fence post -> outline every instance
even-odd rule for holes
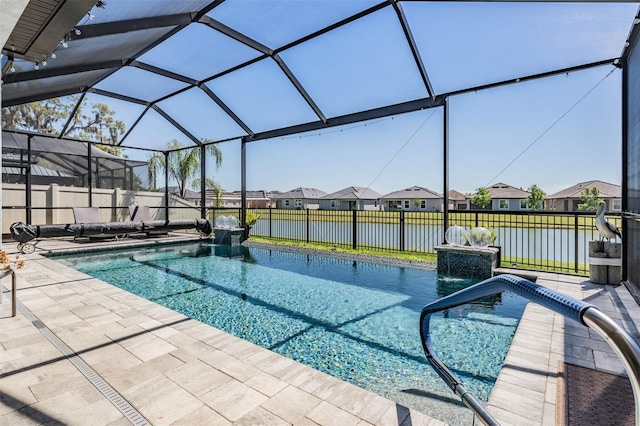
[[[399,243],[400,245],[399,250],[404,252],[405,248],[405,229],[404,225],[405,217],[404,210],[400,210],[399,231],[400,240]]]
[[[270,205],[269,212],[269,238],[272,238],[272,208]]]
[[[352,247],[355,251],[357,248],[357,210],[353,209],[355,210],[352,210]]]
[[[479,225],[479,214],[476,210],[475,215],[475,227],[478,227]]]
[[[578,251],[579,244],[578,239],[578,217],[577,213],[574,213],[574,270],[577,274],[579,269],[578,258],[579,260]]]
[[[309,209],[307,207],[306,212],[306,243],[309,243],[310,239],[309,237],[310,227],[309,213]]]

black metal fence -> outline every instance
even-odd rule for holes
[[[261,217],[252,228],[251,235],[357,249],[435,253],[435,248],[444,242],[443,212],[367,211],[297,210],[275,209],[250,209]],[[600,238],[595,226],[595,214],[591,212],[500,212],[460,211],[449,211],[449,224],[471,228],[480,226],[494,231],[497,238],[493,244],[501,247],[501,266],[584,275],[589,273],[588,259],[589,253],[588,242]],[[209,215],[212,220],[221,215],[240,217],[240,209],[211,209]],[[620,228],[621,222],[620,215],[613,214],[608,219]]]

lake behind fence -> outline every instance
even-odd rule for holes
[[[352,248],[429,253],[435,253],[435,248],[444,242],[443,212],[405,212],[305,210],[263,209],[250,209],[261,216],[251,231],[251,235]],[[600,238],[595,226],[595,212],[509,212],[449,211],[449,226],[457,225],[469,228],[480,226],[493,230],[497,236],[493,245],[501,246],[501,265],[573,274],[588,275],[588,242]],[[212,218],[222,215],[240,216],[240,209],[212,209]],[[608,220],[620,227],[620,215],[611,215]]]

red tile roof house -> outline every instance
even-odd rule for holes
[[[288,192],[276,195],[277,196],[272,197],[272,205],[280,209],[320,209],[320,198],[329,195],[325,192],[315,188],[310,188],[298,187]]]
[[[491,204],[484,210],[503,211],[525,211],[532,210],[526,206],[526,199],[531,194],[527,191],[502,183],[498,183],[486,188],[491,196]],[[477,206],[471,205],[471,209],[480,209]]]
[[[548,196],[545,202],[545,210],[552,211],[578,211],[578,205],[582,203],[581,198],[581,194],[583,190],[588,189],[597,188],[599,192],[599,198],[603,199],[607,204],[607,210],[612,211],[621,211],[621,203],[622,189],[620,185],[613,184],[597,180],[582,182],[567,188],[556,193]]]
[[[352,186],[320,198],[320,209],[325,210],[380,210],[380,200],[381,194],[368,188]]]
[[[443,198],[441,194],[426,188],[417,186],[408,188],[390,193],[380,197],[381,207],[384,211],[443,211]]]

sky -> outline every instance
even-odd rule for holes
[[[577,183],[594,179],[621,184],[621,69],[606,66],[449,97],[450,189],[472,194],[477,188],[500,182],[525,189],[535,184],[550,194]],[[638,3],[491,3],[401,2],[431,82],[438,94],[620,56],[638,8]],[[288,191],[297,187],[314,187],[329,193],[351,186],[369,187],[382,195],[416,185],[443,192],[443,108],[436,108],[341,127],[247,144],[247,189]],[[387,7],[369,16],[280,53],[283,60],[328,118],[428,96],[392,7]],[[310,0],[228,0],[209,13],[211,17],[274,49],[379,2],[372,0],[314,1]],[[271,58],[216,79],[206,84],[250,127],[258,132],[318,119]],[[256,51],[238,43],[205,26],[193,24],[143,56],[139,60],[200,80],[259,55]],[[197,88],[157,104],[199,138],[221,140],[243,134],[242,130]],[[129,66],[100,83],[98,88],[151,101],[184,85]],[[127,138],[123,145],[161,149],[174,137],[187,145],[192,142],[152,110],[144,117]],[[208,163],[209,173],[226,191],[240,190],[240,143],[236,140],[220,144],[224,162],[219,169]],[[119,118],[131,127],[143,107],[89,93],[88,102],[107,102]],[[109,6],[114,9],[125,0],[110,0],[103,15],[96,9],[96,24],[108,19]],[[145,154],[130,148],[124,151],[132,159],[145,159]]]

